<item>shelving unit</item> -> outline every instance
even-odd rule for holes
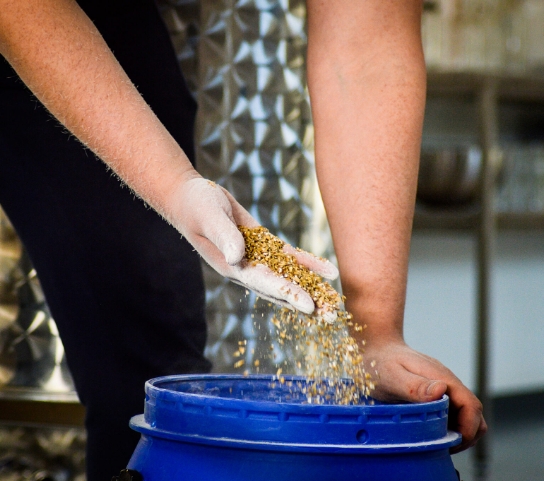
[[[497,100],[513,100],[536,101],[544,101],[544,77],[538,76],[494,73],[429,71],[427,78],[427,87],[429,95],[476,95],[479,90],[493,84],[495,89],[494,94]]]
[[[0,424],[11,425],[70,427],[84,427],[85,409],[80,403],[75,392],[53,393],[37,389],[5,388],[0,391]]]
[[[63,357],[59,357],[60,340],[56,328],[52,329],[50,319],[43,307],[43,293],[39,284],[36,273],[25,254],[23,247],[7,217],[0,208],[0,260],[2,265],[0,306],[2,310],[0,320],[0,393],[0,426],[10,425],[57,426],[82,427],[84,422],[85,411],[72,387],[72,383],[66,380],[62,374],[54,383],[50,383],[54,373],[62,373]],[[41,374],[34,376],[24,376],[13,383],[17,369],[17,343],[24,342],[30,354],[33,346],[40,354],[38,359],[29,354],[25,362],[26,374],[35,369]],[[27,379],[27,385],[23,387],[23,379]]]
[[[477,228],[480,216],[478,207],[472,207],[464,209],[431,209],[419,206],[417,206],[414,220],[414,229],[416,232],[425,231],[434,231],[438,230],[449,231],[470,232]],[[515,231],[544,230],[544,213],[530,212],[496,212],[495,219],[496,228],[500,231]]]
[[[496,197],[495,193],[498,170],[499,133],[498,112],[500,103],[506,101],[544,102],[544,77],[538,77],[470,72],[442,72],[431,71],[428,75],[428,96],[447,96],[472,99],[477,107],[477,124],[479,128],[478,138],[482,153],[482,163],[477,202],[469,207],[454,209],[433,209],[417,206],[414,222],[414,230],[443,230],[473,232],[477,239],[477,341],[476,380],[477,394],[484,406],[488,420],[492,422],[492,414],[490,410],[489,379],[490,278],[496,234],[498,229],[544,229],[544,213],[500,213],[495,210]],[[478,479],[486,479],[486,468],[489,455],[489,437],[484,437],[476,446],[474,453]]]

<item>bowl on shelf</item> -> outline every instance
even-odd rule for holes
[[[482,153],[480,149],[475,147],[462,148],[424,149],[421,154],[418,181],[417,200],[426,205],[441,207],[466,205],[476,200],[479,188],[479,182],[482,165]]]

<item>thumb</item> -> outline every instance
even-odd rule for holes
[[[223,255],[227,263],[232,266],[239,263],[245,255],[245,241],[234,220],[231,202],[225,191],[214,183],[202,178],[190,180],[191,184],[186,190],[186,194],[196,206],[193,212],[200,227],[200,234],[214,244]]]
[[[388,378],[382,372],[383,381],[378,380],[374,396],[378,399],[390,402],[401,400],[417,403],[434,401],[440,399],[446,392],[447,388],[447,384],[442,381],[429,379],[425,377],[412,373],[408,371],[404,371],[400,376],[398,372],[393,374]]]
[[[215,221],[207,233],[206,236],[223,254],[227,263],[232,266],[238,264],[242,260],[245,255],[245,242],[242,235],[232,220],[225,214]]]
[[[437,380],[431,380],[418,376],[413,376],[418,378],[415,382],[415,386],[411,386],[410,390],[410,394],[413,402],[428,402],[440,399],[446,393],[447,385],[445,382]]]

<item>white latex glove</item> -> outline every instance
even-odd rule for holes
[[[167,218],[182,234],[212,268],[232,281],[256,292],[259,297],[288,308],[295,309],[307,314],[314,313],[315,305],[309,294],[299,286],[277,275],[264,265],[251,266],[244,258],[245,252],[244,239],[237,226],[256,227],[260,224],[222,187],[202,177],[194,177],[180,185],[174,199],[174,212]],[[295,255],[298,262],[323,277],[332,280],[338,276],[338,269],[327,260],[320,259],[310,253],[298,251],[287,244],[284,249],[287,253]],[[328,313],[322,316],[329,322],[334,322],[337,313]]]

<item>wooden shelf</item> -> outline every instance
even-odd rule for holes
[[[454,209],[450,208],[435,208],[417,207],[414,219],[414,232],[435,230],[440,231],[469,231],[474,232],[478,225],[480,213],[478,207],[470,206],[472,207]],[[495,215],[497,228],[501,231],[517,231],[544,230],[544,212],[500,212]]]
[[[476,206],[470,206],[457,208],[445,207],[438,207],[434,208],[418,205],[416,208],[413,227],[414,231],[433,230],[444,230],[463,231],[474,230],[477,226],[479,215],[479,208]]]
[[[427,78],[428,83],[427,90],[429,95],[473,95],[487,83],[491,82],[496,85],[498,99],[507,100],[544,101],[544,76],[532,75],[520,75],[501,73],[459,72],[437,71],[429,70]]]
[[[85,410],[79,401],[76,394],[72,392],[66,393],[49,393],[42,390],[10,388],[0,390],[0,424],[10,424],[36,426],[55,426],[84,427]]]
[[[523,213],[497,213],[497,222],[499,230],[544,230],[544,213],[529,213],[531,212]]]
[[[47,401],[62,403],[77,403],[79,400],[76,392],[72,391],[60,392],[49,391],[37,388],[15,387],[8,387],[0,388],[0,400],[20,400],[42,402],[49,402]]]
[[[544,213],[501,213],[496,210],[496,180],[497,176],[496,153],[499,143],[499,111],[501,102],[510,101],[544,103],[544,76],[533,74],[518,75],[500,72],[490,73],[465,71],[459,72],[428,70],[428,97],[453,97],[474,102],[474,125],[478,126],[478,140],[482,153],[482,169],[476,206],[464,209],[432,209],[417,206],[414,221],[414,230],[442,230],[471,232],[477,240],[475,262],[477,274],[476,363],[475,390],[488,414],[491,408],[489,382],[490,348],[489,335],[491,320],[491,269],[494,259],[494,241],[499,229],[521,230],[544,229]],[[490,451],[489,442],[485,437],[475,446],[474,453],[477,469],[484,479]]]

